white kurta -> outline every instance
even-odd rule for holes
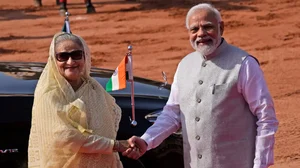
[[[263,168],[273,164],[274,160],[273,156],[274,136],[278,126],[278,122],[276,118],[272,99],[268,90],[261,70],[255,59],[251,57],[246,57],[242,62],[237,81],[237,87],[238,93],[240,93],[248,104],[253,115],[257,117],[257,132],[256,137],[255,158],[253,161],[255,168]],[[180,117],[181,113],[179,99],[179,91],[178,76],[178,72],[176,72],[174,78],[169,99],[162,113],[154,125],[149,129],[146,132],[142,137],[148,144],[148,149],[156,147],[168,136],[180,128],[182,118]],[[195,117],[195,121],[199,118]],[[200,67],[201,63],[199,63]]]

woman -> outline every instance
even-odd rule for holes
[[[28,151],[29,167],[39,167],[43,168],[52,167],[58,168],[67,167],[74,168],[78,167],[99,168],[118,168],[122,167],[119,157],[117,152],[124,152],[127,148],[127,141],[115,141],[116,136],[121,115],[121,110],[115,102],[114,98],[107,93],[97,81],[90,77],[91,59],[89,50],[83,39],[78,36],[67,33],[57,33],[53,39],[50,48],[48,61],[41,75],[36,88],[32,113],[32,125],[30,135]]]

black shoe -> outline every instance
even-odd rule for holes
[[[87,8],[87,14],[96,13],[96,11],[93,5],[88,5]]]
[[[37,7],[41,7],[42,5],[42,4],[41,0],[34,0],[34,5]]]

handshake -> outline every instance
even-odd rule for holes
[[[114,146],[113,149],[114,151],[122,153],[122,155],[135,160],[142,156],[147,150],[147,146],[148,146],[146,142],[142,139],[141,138],[136,136],[133,136],[127,140],[115,140]]]

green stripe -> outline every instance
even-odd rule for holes
[[[106,91],[112,91],[112,78],[110,78],[106,85]]]

